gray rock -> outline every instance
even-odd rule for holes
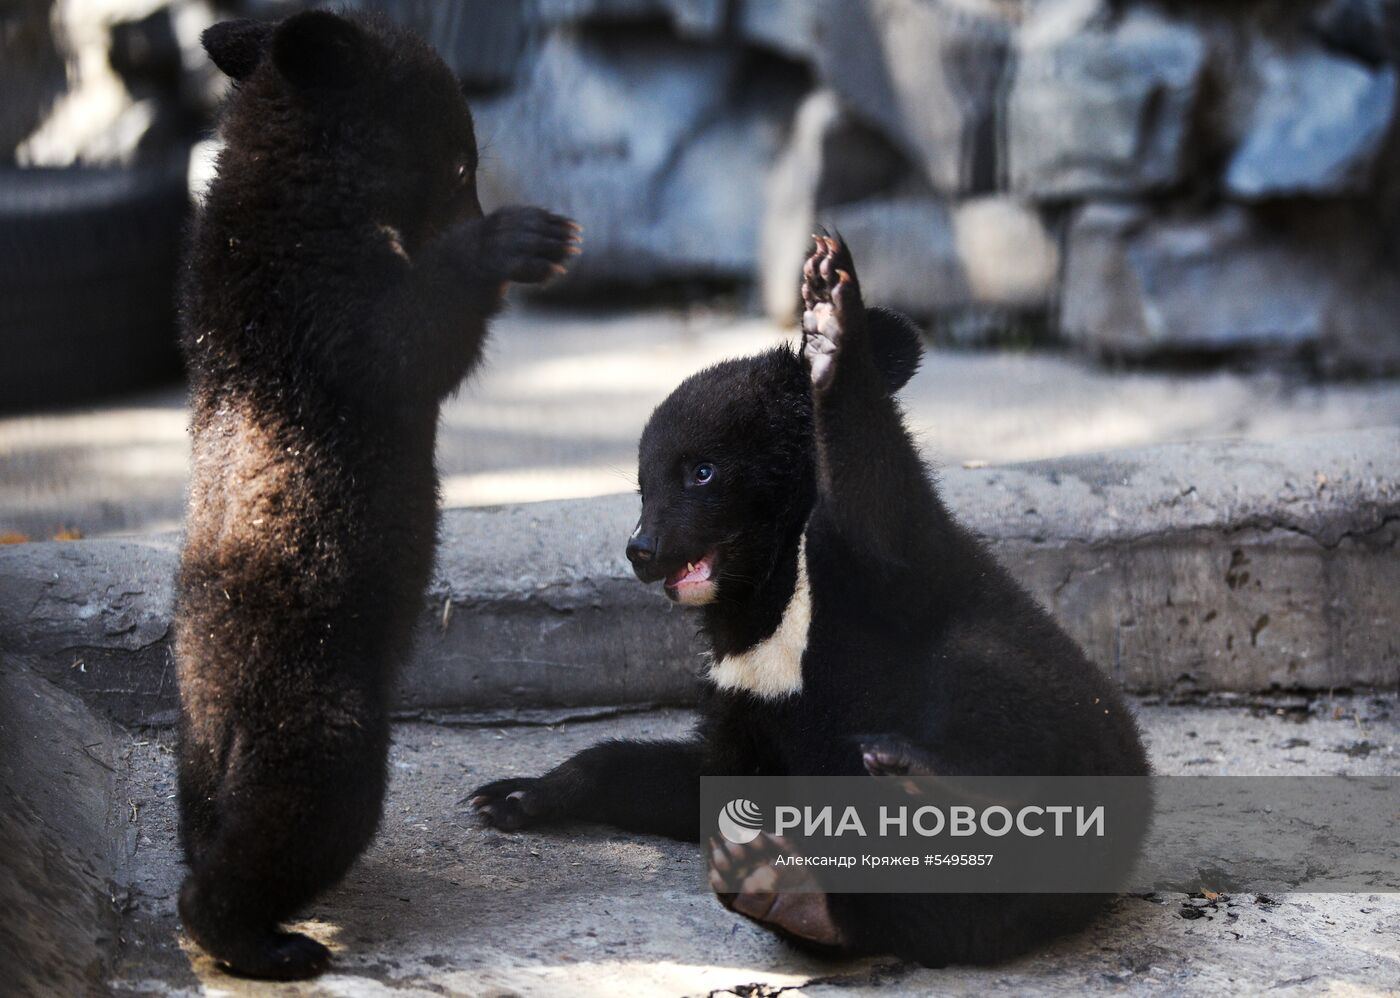
[[[829,36],[830,29],[841,12],[832,0],[734,0],[734,29],[737,37],[749,43],[772,49],[788,57],[815,62]]]
[[[892,188],[908,170],[901,157],[882,139],[850,117],[833,91],[820,88],[809,95],[798,108],[787,145],[772,166],[765,185],[759,275],[763,305],[768,315],[780,321],[791,321],[798,301],[800,267],[824,208],[859,200]]]
[[[778,86],[737,98],[741,53],[736,49],[683,43],[658,33],[643,47],[634,41],[563,31],[548,35],[517,87],[501,98],[476,102],[479,138],[484,151],[481,190],[487,207],[520,202],[538,203],[569,214],[585,226],[586,247],[559,289],[613,282],[644,282],[679,278],[748,276],[756,263],[763,180],[797,96]]]
[[[1289,244],[1259,229],[1248,210],[1234,205],[1204,218],[1157,219],[1142,207],[1091,205],[1076,217],[1069,230],[1060,330],[1066,338],[1104,354],[1142,356],[1159,352],[1206,351],[1316,342],[1324,329],[1332,282],[1328,266],[1305,246]]]
[[[1074,198],[1105,194],[1136,194],[1177,184],[1186,175],[1185,139],[1206,63],[1206,46],[1195,29],[1147,7],[1133,7],[1115,24],[1103,28],[1090,19],[1059,16],[1062,3],[1052,3],[1019,35],[1018,63],[1007,99],[1007,151],[1009,184],[1014,191],[1044,199]]]
[[[972,297],[958,253],[951,213],[945,201],[929,197],[874,199],[834,208],[824,214],[831,225],[840,231],[858,261],[862,292],[866,299],[922,318],[970,304]]]
[[[954,207],[952,217],[956,246],[965,281],[974,305],[1012,309],[1042,309],[1052,302],[1057,292],[1060,256],[1058,241],[1034,206],[1012,196],[997,195],[963,200]]]
[[[536,0],[531,12],[538,21],[548,26],[589,21],[641,21],[663,17],[670,20],[677,33],[690,37],[717,38],[726,28],[726,0]]]
[[[1035,210],[1011,197],[995,196],[954,203],[935,196],[894,194],[836,206],[820,211],[818,221],[838,229],[851,247],[859,263],[862,286],[868,299],[922,318],[934,318],[951,331],[988,327],[1003,313],[1042,310],[1053,300],[1058,273],[1058,247]]]
[[[56,43],[52,13],[53,0],[20,0],[6,5],[0,16],[0,92],[6,96],[0,103],[0,162],[12,162],[17,148],[44,118],[54,102],[66,89],[65,65]]]
[[[9,661],[0,663],[0,823],[0,905],[11,914],[0,928],[0,990],[9,995],[110,994],[109,974],[123,915],[133,905],[130,891],[116,887],[122,859],[136,851],[135,806],[119,796],[122,753],[131,739],[85,707],[81,700]]]
[[[829,7],[816,57],[817,72],[856,115],[876,127],[910,156],[936,190],[947,195],[992,190],[997,182],[996,106],[1011,49],[1012,8],[987,0],[874,0],[867,4],[840,4]]]
[[[767,314],[780,321],[790,321],[797,305],[800,267],[816,225],[835,226],[850,242],[859,259],[863,284],[871,298],[922,317],[977,306],[1023,309],[1044,306],[1052,296],[1058,268],[1058,250],[1034,209],[1010,197],[973,198],[955,203],[932,192],[920,177],[911,177],[898,152],[848,114],[834,91],[823,89],[810,94],[799,109],[788,146],[775,163],[767,183],[761,257],[762,296]]]
[[[1384,371],[1400,367],[1400,333],[1393,320],[1400,303],[1400,280],[1385,263],[1364,213],[1345,205],[1303,203],[1267,212],[1232,204],[1207,215],[1157,218],[1147,208],[1096,204],[1081,210],[1068,232],[1060,324],[1062,336],[1099,354],[1133,357],[1167,353],[1236,351],[1243,349],[1291,350],[1306,345],[1318,347],[1323,364],[1339,371]]]
[[[464,83],[473,88],[488,88],[504,85],[511,80],[526,43],[528,25],[526,5],[485,0],[459,0],[447,4],[426,0],[356,0],[355,6],[387,15],[413,29],[431,44]]]
[[[1400,26],[1400,13],[1391,0],[1327,0],[1312,14],[1311,25],[1316,35],[1329,47],[1373,65],[1385,62],[1397,52],[1395,32]]]
[[[1262,42],[1255,46],[1253,60],[1259,80],[1258,93],[1240,130],[1242,140],[1228,163],[1224,178],[1225,190],[1238,199],[1259,199],[1301,195],[1330,196],[1363,193],[1372,187],[1372,173],[1396,109],[1396,71],[1390,66],[1373,68],[1313,46],[1301,46],[1290,51]]]

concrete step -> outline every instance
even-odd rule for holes
[[[941,488],[948,503],[1100,664],[1130,690],[1149,693],[1400,686],[1400,556],[1400,431],[1399,427],[1303,437],[1283,443],[1224,441],[1171,445],[1014,465],[941,471]],[[621,553],[637,512],[635,496],[606,497],[446,513],[437,572],[423,610],[415,651],[401,672],[397,702],[404,711],[498,710],[508,714],[542,708],[691,702],[703,664],[695,617],[634,580]],[[176,535],[151,538],[27,544],[0,548],[0,655],[22,660],[124,724],[170,723],[177,695],[169,647],[171,580],[179,551]]]

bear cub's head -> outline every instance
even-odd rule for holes
[[[478,155],[471,113],[455,75],[426,42],[379,19],[311,10],[274,23],[233,19],[206,29],[201,40],[214,63],[236,83],[221,124],[227,147],[220,160],[220,177],[235,185],[243,178],[264,190],[285,187],[287,203],[304,205],[304,198],[292,193],[317,188],[342,207],[367,210],[395,239],[397,251],[408,253],[453,223],[483,215],[475,186]]]
[[[817,497],[817,473],[810,368],[800,352],[784,346],[757,355],[723,362],[687,378],[653,412],[640,439],[638,479],[643,511],[625,550],[638,578],[647,583],[661,581],[670,600],[691,606],[746,604],[795,553]],[[874,307],[866,312],[872,354],[890,394],[900,390],[915,371],[923,347],[913,323],[894,312]]]

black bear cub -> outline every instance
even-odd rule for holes
[[[863,306],[851,256],[837,240],[823,236],[804,268],[803,346],[722,363],[685,380],[652,415],[640,443],[641,518],[626,550],[638,577],[662,582],[672,600],[700,607],[713,654],[701,719],[692,738],[675,742],[606,742],[584,751],[538,779],[506,779],[478,789],[473,804],[488,823],[509,830],[574,818],[693,840],[699,831],[699,779],[704,774],[849,775],[919,772],[949,775],[1144,775],[1149,770],[1134,720],[1115,687],[944,507],[905,426],[894,394],[912,377],[922,355],[917,330],[897,313]],[[1089,895],[873,895],[784,892],[757,885],[721,895],[724,904],[798,944],[833,953],[891,953],[929,965],[997,961],[1087,923],[1103,899]],[[712,868],[730,872],[750,861],[743,848],[719,844],[710,852]]]
[[[424,42],[384,25],[313,10],[274,24],[230,21],[208,29],[203,41],[214,62],[237,82],[221,123],[226,146],[191,237],[183,295],[182,342],[191,380],[193,472],[177,590],[176,649],[181,700],[179,795],[182,840],[189,869],[178,902],[188,934],[232,972],[288,980],[318,973],[330,955],[318,942],[278,926],[343,876],[375,833],[386,783],[387,713],[394,664],[406,654],[432,563],[438,521],[434,445],[440,403],[472,368],[507,283],[544,281],[577,249],[576,225],[541,209],[518,206],[483,215],[475,189],[477,154],[471,116],[454,75]]]

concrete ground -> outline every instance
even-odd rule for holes
[[[444,410],[439,457],[446,506],[475,506],[595,495],[632,490],[637,437],[651,409],[682,377],[714,361],[772,346],[790,335],[765,321],[703,311],[656,311],[616,314],[519,310],[498,320],[485,367]],[[1267,439],[1400,423],[1400,380],[1317,386],[1280,374],[1114,372],[1055,353],[933,352],[905,393],[911,424],[936,463],[1009,462],[1163,442],[1225,436]],[[183,390],[176,388],[79,411],[0,418],[0,530],[44,539],[66,528],[87,536],[163,530],[179,525],[188,458]]]
[[[24,620],[0,632],[0,712],[0,743],[24,749],[0,756],[0,784],[26,806],[0,809],[0,842],[24,863],[0,867],[0,907],[24,916],[0,922],[1,994],[15,965],[53,973],[42,993],[88,993],[97,979],[119,994],[293,995],[653,995],[1066,994],[1113,991],[1392,994],[1400,979],[1400,894],[1122,897],[1090,932],[1003,967],[930,971],[886,959],[833,964],[803,957],[715,903],[696,847],[587,827],[510,836],[476,826],[463,802],[470,788],[501,775],[537,773],[602,737],[677,735],[690,723],[685,711],[546,708],[528,684],[491,719],[409,720],[396,727],[392,784],[380,838],[341,887],[318,903],[303,926],[336,949],[333,971],[312,984],[274,988],[228,978],[181,938],[173,903],[181,872],[175,834],[172,734],[166,727],[115,729],[105,720],[129,675],[163,684],[169,538],[27,549],[64,563],[41,578],[11,574]],[[1281,485],[1273,467],[1287,447],[1216,455],[1201,472],[1202,447],[1137,468],[1118,457],[1059,473],[1047,468],[949,472],[943,481],[962,516],[1015,533],[1031,518],[1088,526],[1087,548],[1066,563],[1042,522],[1008,557],[1045,585],[1030,584],[1105,664],[1136,655],[1176,677],[1190,660],[1226,655],[1224,676],[1265,675],[1313,641],[1296,623],[1306,605],[1327,621],[1326,661],[1345,663],[1338,685],[1359,686],[1395,663],[1392,639],[1394,516],[1390,464],[1325,441],[1318,456],[1289,457]],[[445,409],[439,456],[446,506],[482,506],[630,491],[637,434],[651,409],[684,375],[710,362],[780,343],[785,335],[767,323],[705,312],[650,311],[617,316],[521,310],[499,322],[486,369]],[[1227,435],[1271,442],[1313,433],[1400,424],[1400,380],[1314,386],[1281,374],[1112,372],[1053,354],[937,352],[905,393],[911,422],[932,459],[955,468]],[[461,676],[464,648],[491,649],[473,627],[509,645],[500,662],[522,659],[614,671],[608,655],[570,656],[562,621],[618,628],[616,597],[594,591],[600,578],[639,600],[614,550],[631,511],[618,501],[455,513],[447,533],[558,541],[516,562],[503,590],[498,562],[449,557],[435,586],[428,676]],[[0,418],[0,535],[151,533],[179,526],[188,454],[182,391],[173,389],[84,411]],[[1161,773],[1400,773],[1400,705],[1395,695],[1142,706],[1140,710]],[[491,615],[502,594],[542,587],[543,653]],[[1119,536],[1121,516],[1157,530],[1144,508],[1172,529],[1158,552]],[[1151,622],[1187,625],[1183,594],[1198,593],[1200,649]],[[658,657],[654,630],[640,661],[692,668],[679,643]],[[458,693],[418,705],[458,708],[489,701]],[[30,673],[16,663],[35,655],[64,674]],[[1237,630],[1257,661],[1228,657]],[[1287,683],[1326,689],[1331,672]],[[1022,484],[1031,478],[1046,493],[1027,503]],[[1170,547],[1189,534],[1188,556]]]
[[[343,886],[317,904],[301,927],[333,946],[333,970],[315,983],[275,987],[228,978],[181,938],[173,906],[180,870],[175,843],[171,738],[166,730],[130,737],[116,760],[122,787],[118,802],[131,852],[112,899],[126,912],[112,987],[118,994],[380,996],[384,995],[557,996],[626,995],[856,996],[867,994],[1075,994],[1138,991],[1168,994],[1393,994],[1400,979],[1400,894],[1193,897],[1179,893],[1122,897],[1088,933],[997,968],[928,970],[885,959],[840,963],[808,959],[719,906],[708,893],[697,847],[585,827],[511,835],[481,828],[471,818],[463,798],[478,783],[505,775],[536,773],[603,737],[669,737],[685,730],[691,717],[682,711],[656,711],[543,726],[454,726],[417,722],[399,724],[391,758],[392,784],[380,837]],[[1160,773],[1400,773],[1400,700],[1388,694],[1204,707],[1142,703],[1139,711]]]

